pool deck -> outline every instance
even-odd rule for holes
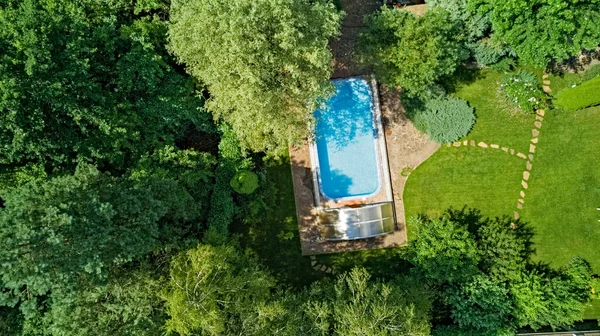
[[[310,146],[308,140],[296,147],[290,147],[290,158],[295,194],[296,209],[303,255],[310,255],[402,246],[407,244],[406,223],[403,198],[403,190],[408,176],[401,176],[404,168],[414,168],[424,161],[438,149],[439,145],[431,141],[427,140],[427,136],[422,134],[414,128],[411,122],[404,117],[404,109],[399,100],[398,92],[391,92],[380,87],[379,97],[387,155],[388,166],[381,169],[389,169],[389,175],[391,183],[391,191],[388,186],[383,186],[382,191],[368,200],[353,200],[340,203],[326,202],[321,202],[321,206],[334,207],[372,203],[388,200],[391,193],[394,202],[397,226],[395,231],[385,235],[372,238],[346,241],[327,241],[322,239],[316,215],[315,193],[319,189],[314,185],[310,154]]]

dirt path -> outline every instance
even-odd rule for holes
[[[382,4],[382,0],[339,0],[341,9],[346,13],[342,23],[341,32],[342,34],[339,40],[332,41],[330,44],[334,57],[334,71],[331,78],[342,78],[369,74],[368,69],[362,68],[353,58],[357,48],[358,36],[361,30],[365,28],[364,17],[380,8]]]

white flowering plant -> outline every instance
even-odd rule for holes
[[[541,89],[535,74],[524,70],[520,70],[514,73],[508,73],[503,76],[501,83],[501,91],[508,100],[525,112],[533,112],[537,109],[541,108],[545,103],[545,95]]]

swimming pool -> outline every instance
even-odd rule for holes
[[[317,164],[317,172],[320,190],[322,195],[329,199],[336,200],[370,197],[378,193],[381,188],[381,179],[377,141],[377,127],[375,120],[372,89],[367,80],[360,78],[350,78],[332,81],[337,92],[316,110],[314,114],[316,120],[315,131],[315,141]]]

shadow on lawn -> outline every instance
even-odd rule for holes
[[[231,232],[237,235],[242,247],[249,249],[254,252],[268,269],[283,283],[297,288],[305,286],[325,276],[324,272],[312,270],[310,258],[302,256],[296,212],[294,193],[289,158],[279,162],[270,164],[265,167],[265,175],[260,188],[253,197],[260,200],[261,206],[255,214],[246,214],[232,225]],[[241,211],[247,212],[246,208]]]

